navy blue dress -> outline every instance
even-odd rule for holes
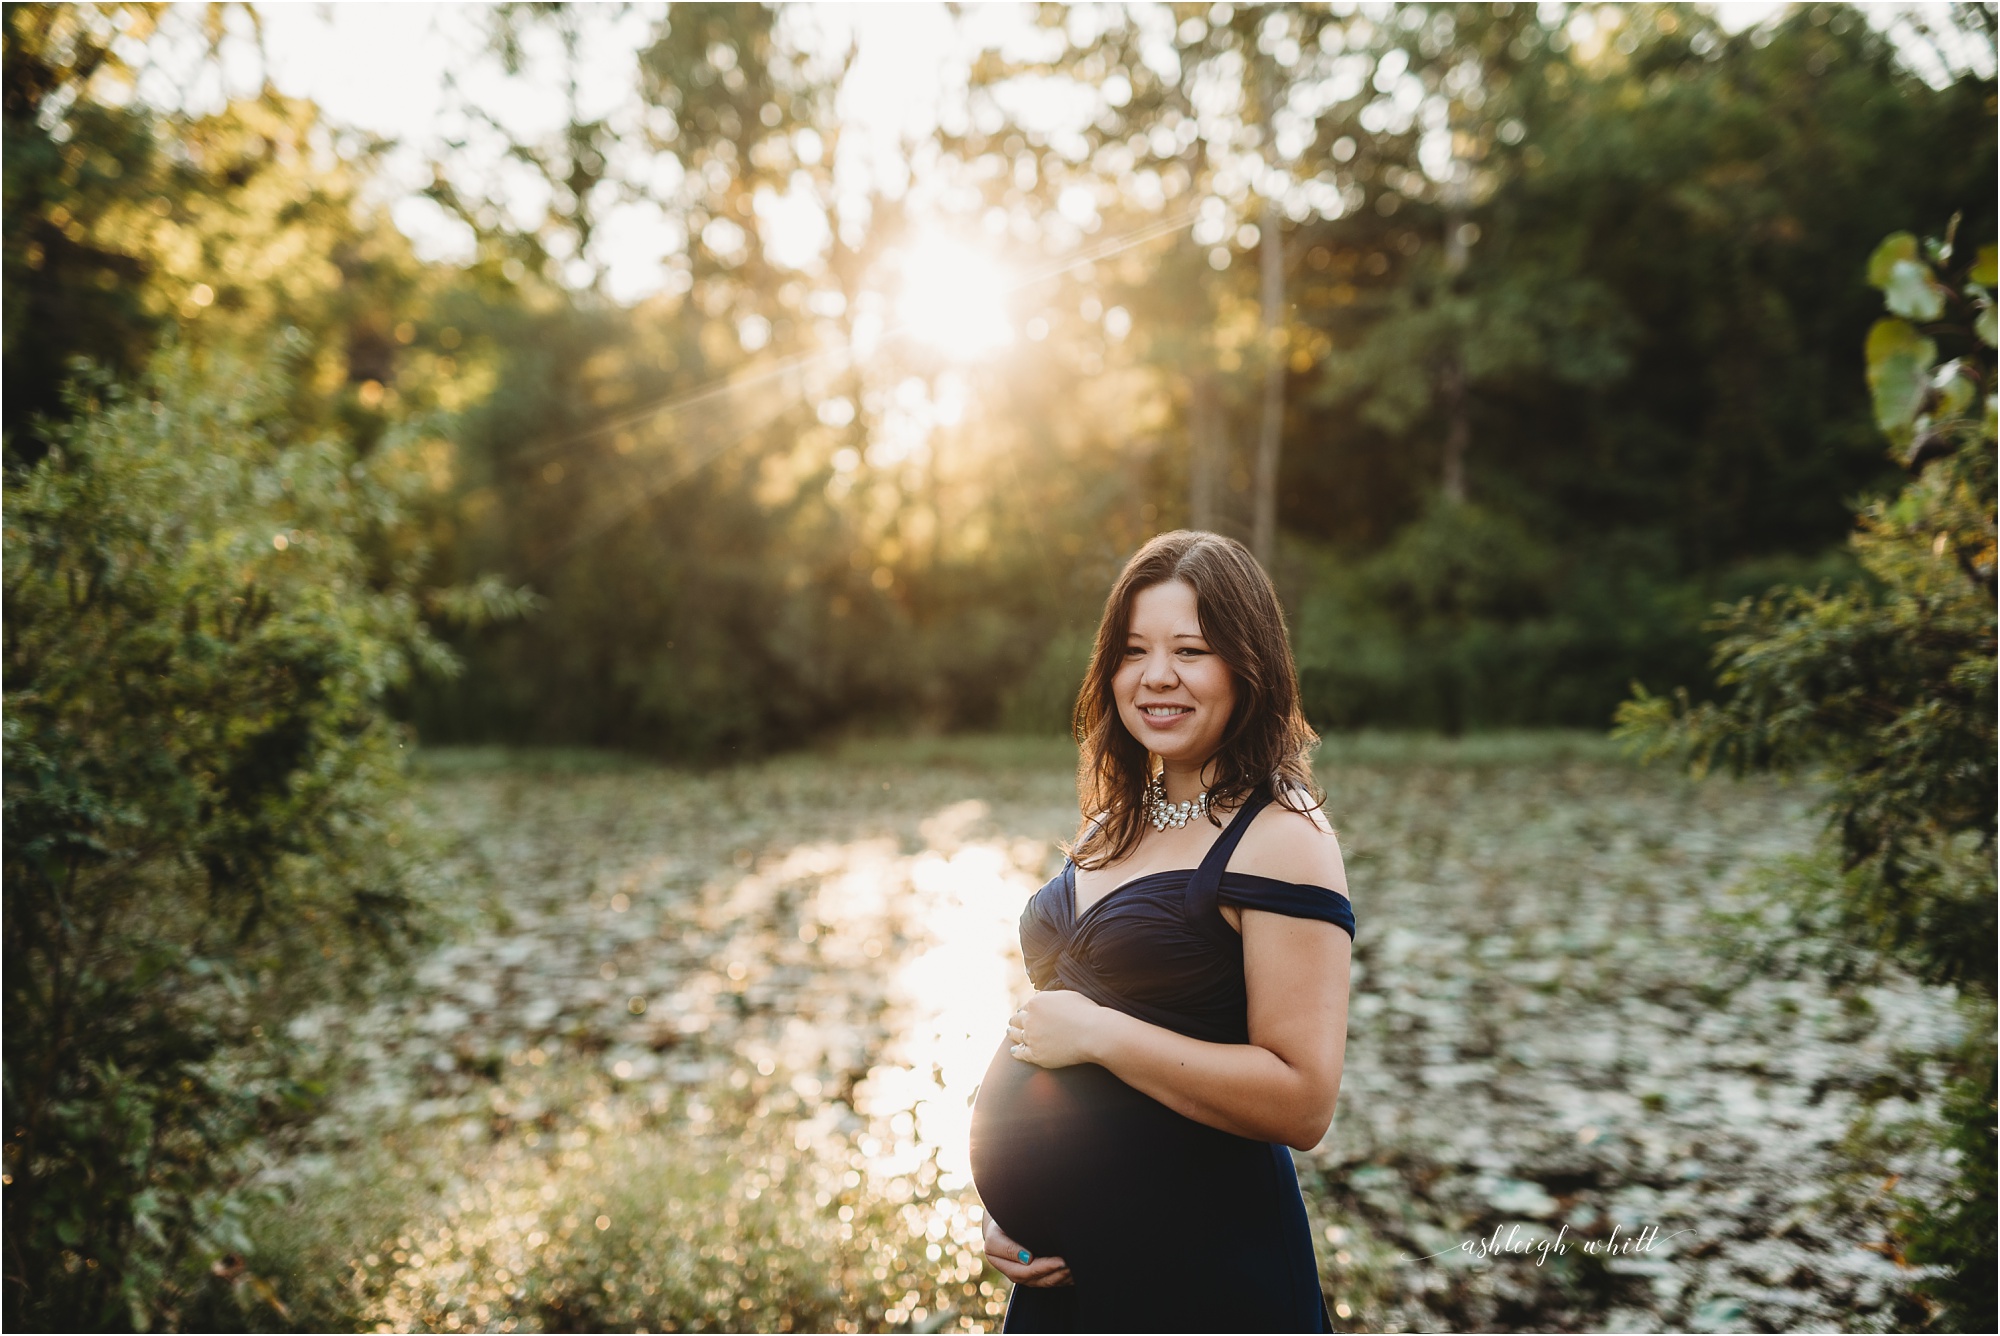
[[[1093,1064],[1050,1070],[1015,1060],[1003,1042],[977,1094],[971,1133],[972,1170],[983,1204],[1000,1228],[1035,1254],[1064,1257],[1076,1284],[1057,1288],[1014,1287],[1005,1331],[1329,1331],[1306,1214],[1289,1149],[1222,1131],[1184,1117]],[[1329,889],[1225,871],[1230,855],[1271,794],[1250,798],[1198,867],[1148,874],[1124,883],[1077,915],[1073,863],[1037,892],[1022,915],[1019,938],[1035,989],[1067,988],[1130,1015],[1205,1041],[1248,1043],[1247,999],[1241,938],[1218,910],[1222,904],[1332,922],[1353,934],[1355,921],[1347,898]]]

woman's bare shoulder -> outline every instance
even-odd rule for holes
[[[1257,817],[1230,863],[1232,870],[1289,882],[1323,887],[1346,895],[1347,887],[1338,836],[1318,806],[1304,811],[1275,802]]]

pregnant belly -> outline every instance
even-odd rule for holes
[[[980,1086],[971,1123],[971,1169],[983,1204],[1002,1230],[1035,1253],[1071,1257],[1077,1250],[1073,1235],[1114,1198],[1131,1202],[1134,1192],[1153,1182],[1193,1140],[1214,1135],[1122,1082],[1094,1063],[1052,1070],[1015,1060],[1003,1041]]]

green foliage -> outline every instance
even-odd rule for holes
[[[1874,401],[1877,424],[1901,444],[1908,441],[1914,420],[1929,395],[1928,375],[1936,360],[1936,343],[1918,333],[1908,322],[1897,318],[1878,321],[1869,334],[1866,349],[1869,382]]]
[[[384,714],[384,698],[420,668],[449,671],[453,661],[424,628],[416,585],[422,557],[391,542],[423,480],[410,444],[386,443],[364,460],[339,440],[304,438],[287,423],[285,383],[174,348],[130,391],[97,374],[82,378],[40,461],[10,475],[6,511],[5,923],[8,1325],[62,1329],[168,1326],[218,1256],[244,1248],[232,1186],[240,1143],[311,1099],[288,1074],[277,1039],[289,1014],[409,934],[412,915],[395,812],[406,734]]]
[[[1419,698],[1422,721],[1455,736],[1470,723],[1507,723],[1502,711],[1521,694],[1517,671],[1537,638],[1562,633],[1548,619],[1550,594],[1557,572],[1557,554],[1517,520],[1479,505],[1441,500],[1347,578],[1324,583],[1319,601],[1301,612],[1312,633],[1301,638],[1302,677],[1309,711],[1332,725],[1354,727],[1391,713],[1399,702]]]
[[[939,1191],[934,1161],[886,1182],[842,1183],[849,1146],[827,1146],[806,1121],[715,1082],[666,1110],[634,1115],[629,1092],[605,1091],[602,1078],[564,1074],[537,1083],[537,1094],[564,1112],[565,1139],[591,1148],[575,1157],[469,1150],[454,1126],[397,1127],[340,1155],[356,1163],[338,1181],[321,1181],[286,1210],[261,1209],[251,1223],[255,1252],[284,1308],[258,1303],[245,1312],[226,1299],[203,1312],[220,1329],[366,1331],[385,1318],[401,1330],[515,1329],[545,1331],[781,1331],[894,1330],[914,1306],[981,1313],[993,1274],[971,1258],[977,1233],[954,1194]],[[461,1162],[475,1154],[482,1157],[483,1180],[468,1191],[444,1181],[398,1184],[396,1170]],[[687,1119],[688,1102],[708,1105],[706,1125]],[[923,1229],[932,1218],[953,1221],[951,1233]],[[569,1126],[569,1109],[601,1114]],[[941,1233],[950,1255],[935,1261]]]
[[[41,115],[45,102],[72,97],[94,76],[121,63],[113,34],[89,22],[91,15],[63,6],[24,3],[4,10],[4,99],[0,99],[6,208],[4,214],[5,335],[5,421],[10,449],[21,449],[20,429],[37,415],[59,412],[68,359],[79,354],[126,373],[139,369],[158,330],[158,317],[147,310],[138,282],[146,270],[142,260],[93,236],[88,224],[128,190],[133,167],[156,156],[155,120],[143,107],[114,107],[85,97],[74,109],[76,137],[59,144]],[[140,6],[132,15],[136,28],[151,22]]]
[[[1122,275],[1113,289],[1136,315],[1133,357],[1156,368],[1189,451],[1202,431],[1197,404],[1219,401],[1225,472],[1255,430],[1255,276],[1205,220],[1257,216],[1225,152],[1258,156],[1284,171],[1288,385],[1281,505],[1295,556],[1280,582],[1296,617],[1316,720],[1326,725],[1464,727],[1604,720],[1635,676],[1655,687],[1707,677],[1701,610],[1775,565],[1822,568],[1839,585],[1856,573],[1840,553],[1852,498],[1886,482],[1865,386],[1843,372],[1875,312],[1862,263],[1885,232],[1964,208],[1979,230],[1990,220],[1991,155],[1962,147],[1990,143],[1990,81],[1968,76],[1934,89],[1902,68],[1895,46],[1848,8],[1802,8],[1755,32],[1728,33],[1703,11],[1666,4],[1579,11],[1439,5],[1352,16],[1279,9],[1192,18],[1170,32],[1116,24],[1014,74],[1130,85],[1088,132],[1094,156],[1074,165],[1031,124],[964,135],[961,152],[1018,155],[988,203],[1014,209],[1024,175],[1049,197],[1074,184],[1099,185],[1111,165],[1188,181],[1197,243]],[[1434,618],[1388,572],[1415,545],[1450,540],[1433,498],[1466,495],[1541,548],[1534,597],[1466,616]],[[1245,88],[1240,137],[1188,131],[1203,78]],[[1311,146],[1272,160],[1261,136],[1259,66]],[[1422,123],[1384,105],[1420,89],[1451,130],[1451,160],[1417,160]],[[1172,41],[1179,75],[1148,54],[1150,43]],[[1219,523],[1239,524],[1242,496],[1223,496]],[[1337,187],[1339,209],[1305,203]]]
[[[1361,165],[1392,148],[1389,134],[1359,135],[1352,174],[1378,206],[1298,228],[1297,339],[1323,333],[1287,442],[1286,526],[1329,553],[1301,590],[1301,632],[1325,643],[1321,719],[1381,725],[1447,723],[1438,688],[1493,646],[1491,704],[1467,694],[1466,723],[1598,722],[1633,681],[1710,692],[1700,613],[1767,562],[1828,563],[1849,524],[1849,502],[1888,481],[1865,387],[1846,369],[1880,305],[1862,280],[1865,260],[1884,233],[1966,209],[1969,232],[1991,229],[1991,81],[1970,78],[1936,90],[1898,69],[1894,48],[1849,9],[1803,6],[1761,31],[1730,34],[1684,6],[1620,6],[1616,43],[1587,54],[1524,9],[1504,18],[1439,6],[1413,36],[1389,35],[1426,79],[1477,67],[1477,105],[1450,104],[1466,186],[1368,178]],[[1457,440],[1467,495],[1494,513],[1515,517],[1555,559],[1536,599],[1413,639],[1405,605],[1369,590],[1361,572],[1431,519]],[[1914,397],[1918,347],[1890,377]],[[1905,267],[1896,280],[1917,301],[1931,288]]]
[[[1005,694],[999,721],[1002,728],[1012,733],[1069,736],[1073,712],[1095,638],[1089,630],[1072,630],[1051,638],[1040,657]]]
[[[196,38],[218,62],[222,6],[209,10],[205,33],[162,35],[165,7],[147,4],[23,5],[5,10],[5,421],[10,457],[30,462],[47,443],[37,422],[66,414],[64,388],[74,359],[82,356],[124,378],[139,375],[163,337],[260,358],[288,328],[305,335],[286,398],[295,417],[336,428],[366,447],[403,411],[427,409],[475,384],[447,353],[460,334],[429,315],[437,271],[426,273],[383,209],[362,207],[361,190],[373,175],[382,144],[329,127],[313,105],[270,90],[202,115],[148,106],[135,87],[150,43]]]
[[[1782,588],[1725,610],[1715,664],[1727,697],[1705,705],[1639,693],[1620,712],[1619,733],[1652,755],[1678,756],[1695,770],[1817,770],[1830,780],[1831,839],[1838,852],[1838,879],[1810,879],[1799,888],[1805,911],[1831,931],[1899,961],[1928,981],[1958,986],[1987,1010],[1950,1109],[1963,1173],[1958,1200],[1936,1214],[1919,1212],[1911,1232],[1929,1259],[1949,1265],[1953,1277],[1935,1291],[1955,1329],[1983,1330],[1993,1314],[1993,1090],[1990,1013],[1994,993],[1996,764],[1994,345],[1988,315],[1993,304],[1991,247],[1954,275],[1952,238],[1920,250],[1914,238],[1898,234],[1879,247],[1868,272],[1896,316],[1879,321],[1867,340],[1868,368],[1879,421],[1915,475],[1896,497],[1866,506],[1851,544],[1873,583],[1843,590]],[[1940,346],[1957,354],[1940,364]]]
[[[468,676],[398,703],[434,740],[583,743],[709,756],[916,718],[929,727],[1042,726],[1066,638],[1091,621],[1108,567],[1151,532],[1188,520],[1191,437],[1212,441],[1217,526],[1240,529],[1263,374],[1253,158],[1286,174],[1282,523],[1299,561],[1280,580],[1314,660],[1321,723],[1439,727],[1600,722],[1634,676],[1656,689],[1705,676],[1699,611],[1769,562],[1817,563],[1845,534],[1849,501],[1885,479],[1866,386],[1844,371],[1876,310],[1860,275],[1880,238],[1960,208],[1983,236],[1991,205],[1992,81],[1965,73],[1932,88],[1851,8],[1817,5],[1734,35],[1701,10],[1653,4],[1594,10],[1416,4],[1381,13],[1283,7],[1218,13],[1097,11],[1073,24],[1051,9],[1034,55],[981,55],[966,109],[909,159],[922,190],[836,183],[845,54],[807,50],[784,10],[687,5],[656,21],[634,54],[632,102],[609,112],[581,94],[594,11],[532,4],[493,12],[493,49],[515,77],[569,90],[561,124],[507,154],[547,183],[548,213],[525,221],[493,195],[474,154],[440,156],[428,195],[474,236],[465,265],[421,264],[365,192],[383,148],[268,90],[201,116],[145,105],[128,68],[179,12],[143,6],[13,6],[7,16],[8,448],[32,458],[34,412],[58,413],[65,360],[80,352],[129,372],[170,329],[191,345],[254,350],[295,325],[315,349],[292,411],[369,444],[413,409],[454,410],[449,439],[428,446],[425,525],[454,571],[497,570],[548,595],[545,617],[457,633]],[[887,320],[918,228],[983,240],[1014,266],[1017,344],[983,363],[893,336],[859,359],[838,354]],[[1401,568],[1451,536],[1432,499],[1461,492],[1536,546],[1531,595],[1438,616]],[[637,201],[686,237],[663,254],[666,290],[621,307],[607,281],[611,213]],[[1896,314],[1903,360],[1879,359],[1881,390],[1914,405],[1925,335]],[[1876,260],[1912,312],[1933,296],[1904,239]],[[1022,113],[1055,83],[1096,108],[1075,132]],[[1426,120],[1397,107],[1418,91],[1449,123],[1450,162],[1425,162]],[[1155,239],[1060,273],[1049,261],[1136,229]],[[819,249],[776,253],[767,224],[778,201]],[[1060,205],[1089,197],[1102,218],[1088,242]],[[1262,118],[1282,108],[1287,148],[1273,159]],[[1209,86],[1242,93],[1227,114],[1206,102]]]
[[[1942,1112],[1946,1124],[1945,1149],[1957,1157],[1960,1171],[1953,1198],[1939,1211],[1913,1207],[1904,1223],[1909,1261],[1947,1269],[1947,1279],[1924,1287],[1942,1307],[1940,1328],[1983,1333],[1995,1324],[1996,1233],[1996,1075],[1991,1008],[1963,1056],[1963,1069],[1950,1088]]]
[[[1938,333],[1957,338],[1967,352],[1940,369],[1932,338],[1920,336],[1932,351],[1906,380],[1921,389],[1913,399],[1899,390],[1888,422],[1932,456],[1899,495],[1865,508],[1852,548],[1874,583],[1837,590],[1784,588],[1735,604],[1718,623],[1717,675],[1729,696],[1695,706],[1642,692],[1621,713],[1621,732],[1657,754],[1681,755],[1696,769],[1821,769],[1833,780],[1831,807],[1849,881],[1850,930],[1903,958],[1925,978],[1993,991],[1994,902],[1991,869],[1995,804],[1994,633],[1994,464],[1991,345],[1972,340],[1969,319]],[[1869,337],[1870,371],[1880,384],[1902,373],[1908,342],[1880,337],[1887,320]],[[1966,284],[1965,314],[1991,300],[1978,285]],[[1950,390],[1963,382],[1977,386],[1977,405]],[[1877,265],[1884,284],[1903,283],[1888,265]]]
[[[1784,556],[1746,561],[1699,578],[1674,579],[1659,573],[1658,551],[1636,540],[1611,538],[1582,548],[1560,544],[1495,506],[1439,500],[1381,551],[1355,559],[1332,546],[1295,548],[1296,646],[1308,716],[1323,729],[1418,727],[1448,732],[1531,726],[1548,719],[1599,721],[1611,715],[1623,694],[1608,687],[1616,673],[1664,682],[1698,680],[1706,675],[1706,646],[1696,629],[1710,604],[1782,578],[1847,587],[1866,576],[1841,549],[1809,559]]]
[[[1916,321],[1934,321],[1943,314],[1945,293],[1919,255],[1916,237],[1906,232],[1899,232],[1885,239],[1870,258],[1867,273],[1868,283],[1882,291],[1885,305],[1895,314]]]

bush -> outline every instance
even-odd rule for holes
[[[1589,551],[1559,547],[1530,525],[1494,506],[1440,499],[1382,550],[1343,565],[1328,552],[1299,554],[1296,628],[1303,703],[1310,721],[1324,730],[1416,727],[1447,732],[1545,726],[1602,727],[1634,676],[1659,685],[1702,680],[1712,635],[1701,628],[1706,609],[1715,599],[1766,587],[1782,575],[1851,583],[1858,572],[1839,550],[1816,559],[1762,559],[1707,573],[1675,575],[1664,555],[1614,534]]]
[[[1995,699],[1995,250],[1990,244],[1955,274],[1951,240],[1920,247],[1915,237],[1897,233],[1878,249],[1868,273],[1891,311],[1868,335],[1868,375],[1879,422],[1913,476],[1897,497],[1865,508],[1851,546],[1871,581],[1839,590],[1783,588],[1723,610],[1716,664],[1727,698],[1700,706],[1638,692],[1620,713],[1620,732],[1653,754],[1676,755],[1695,768],[1818,770],[1831,782],[1829,838],[1836,874],[1802,880],[1794,892],[1807,918],[1931,982],[1959,987],[1974,1015],[1945,1111],[1961,1173],[1954,1197],[1939,1206],[1914,1205],[1907,1225],[1908,1254],[1950,1272],[1931,1288],[1942,1326],[1987,1331],[1995,1314],[1994,1166],[1995,1086],[1991,1040],[1995,977],[1996,704]]]
[[[67,422],[43,426],[53,447],[33,465],[10,471],[5,527],[5,907],[6,1325],[47,1329],[168,1326],[207,1273],[241,1267],[232,1163],[247,1137],[310,1102],[311,1089],[289,1077],[278,1037],[293,1010],[409,934],[412,909],[393,804],[402,781],[404,736],[382,701],[420,665],[446,670],[451,662],[427,633],[415,587],[423,553],[408,547],[402,518],[419,478],[410,445],[386,445],[364,460],[338,440],[297,440],[282,414],[283,384],[170,349],[131,392],[87,373],[71,391]]]

